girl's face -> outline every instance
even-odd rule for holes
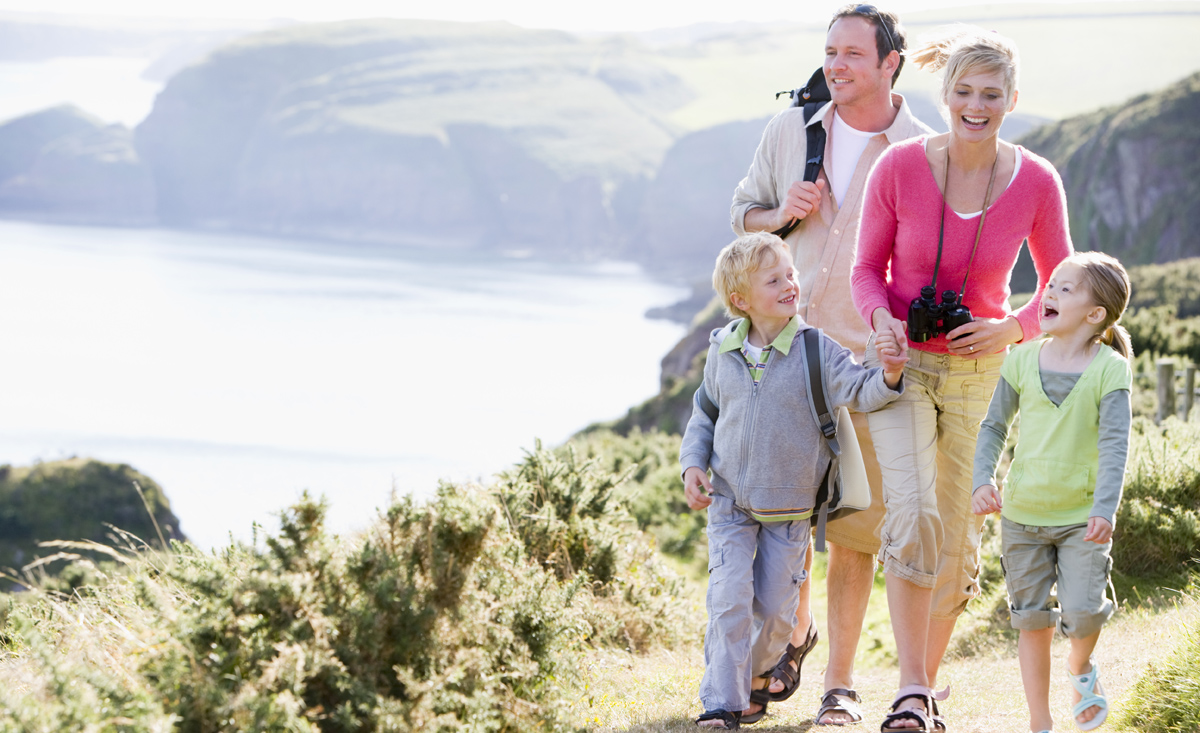
[[[1075,334],[1081,329],[1097,334],[1106,314],[1105,309],[1095,303],[1086,283],[1083,269],[1075,264],[1064,261],[1054,272],[1043,293],[1041,305],[1040,327],[1043,332],[1049,335],[1063,337]]]
[[[997,136],[1004,117],[1015,108],[1017,94],[1014,89],[1011,101],[1005,97],[1005,76],[999,71],[989,71],[975,68],[962,75],[948,92],[945,101],[948,110],[951,135],[968,142],[981,142]]]

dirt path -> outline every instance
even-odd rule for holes
[[[701,711],[696,693],[703,668],[702,653],[696,649],[681,653],[657,653],[643,657],[601,652],[590,656],[583,674],[587,686],[573,707],[591,730],[628,730],[650,733],[698,730],[691,721]],[[952,695],[942,706],[950,733],[1026,732],[1027,716],[1014,649],[1001,648],[972,658],[947,661],[940,685],[951,684]],[[1169,652],[1176,643],[1182,626],[1200,622],[1200,604],[1186,598],[1173,607],[1120,612],[1104,630],[1096,657],[1113,709],[1109,721],[1096,730],[1101,732],[1123,730],[1115,725],[1116,711],[1147,664]],[[772,705],[765,720],[742,730],[767,731],[834,731],[839,729],[812,726],[821,691],[821,674],[827,649],[823,640],[806,663],[800,688],[791,700]],[[876,732],[896,687],[896,670],[875,668],[859,670],[858,691],[865,696],[865,721],[842,729],[847,733]],[[1058,732],[1077,731],[1070,717],[1069,684],[1065,671],[1066,641],[1056,638],[1053,654],[1056,672],[1052,679],[1052,703]]]

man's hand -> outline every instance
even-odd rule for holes
[[[694,466],[687,469],[684,474],[685,498],[689,508],[695,510],[706,509],[712,502],[710,496],[712,492],[712,487],[706,471]]]
[[[989,484],[985,484],[976,488],[972,496],[971,505],[973,513],[977,515],[984,515],[1000,511],[1002,507],[1002,500],[1001,495],[996,486]]]
[[[1084,537],[1085,541],[1089,541],[1101,544],[1107,543],[1111,538],[1113,533],[1113,525],[1103,518],[1094,516],[1089,518],[1086,532]]]
[[[791,184],[780,207],[776,210],[780,219],[777,230],[790,224],[793,219],[802,220],[819,207],[822,194],[826,184],[825,180],[819,178],[815,183],[806,181],[796,181]]]
[[[898,336],[893,330],[887,329],[876,334],[875,349],[884,371],[885,382],[893,389],[898,385],[902,375],[904,366],[909,360],[906,336],[901,331]]]

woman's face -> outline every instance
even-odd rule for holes
[[[1006,98],[1004,75],[999,71],[976,69],[966,71],[948,91],[945,101],[949,114],[949,126],[951,135],[968,142],[981,142],[997,136],[1003,119],[1015,106],[1017,94],[1014,89],[1011,100]]]

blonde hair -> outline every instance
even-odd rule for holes
[[[1083,272],[1083,281],[1089,292],[1093,303],[1105,309],[1106,315],[1096,335],[1096,340],[1111,347],[1128,360],[1132,355],[1132,347],[1129,334],[1119,321],[1129,303],[1131,288],[1130,279],[1126,270],[1116,258],[1104,253],[1092,251],[1072,254],[1056,266],[1056,271],[1065,264],[1073,264]]]
[[[728,314],[732,317],[748,318],[749,314],[736,307],[731,300],[732,293],[738,293],[745,297],[751,288],[750,277],[765,266],[774,266],[780,257],[791,259],[790,250],[786,242],[777,235],[766,232],[755,232],[740,237],[722,249],[717,257],[713,275],[713,288],[720,296]]]
[[[971,72],[979,71],[1000,73],[1004,80],[1004,90],[1006,102],[1011,103],[1018,85],[1018,53],[1016,45],[1011,39],[997,33],[986,31],[978,27],[960,23],[940,27],[920,39],[920,45],[908,54],[909,59],[920,68],[935,72],[945,69],[942,87],[941,103],[944,105],[954,87],[962,77]]]

